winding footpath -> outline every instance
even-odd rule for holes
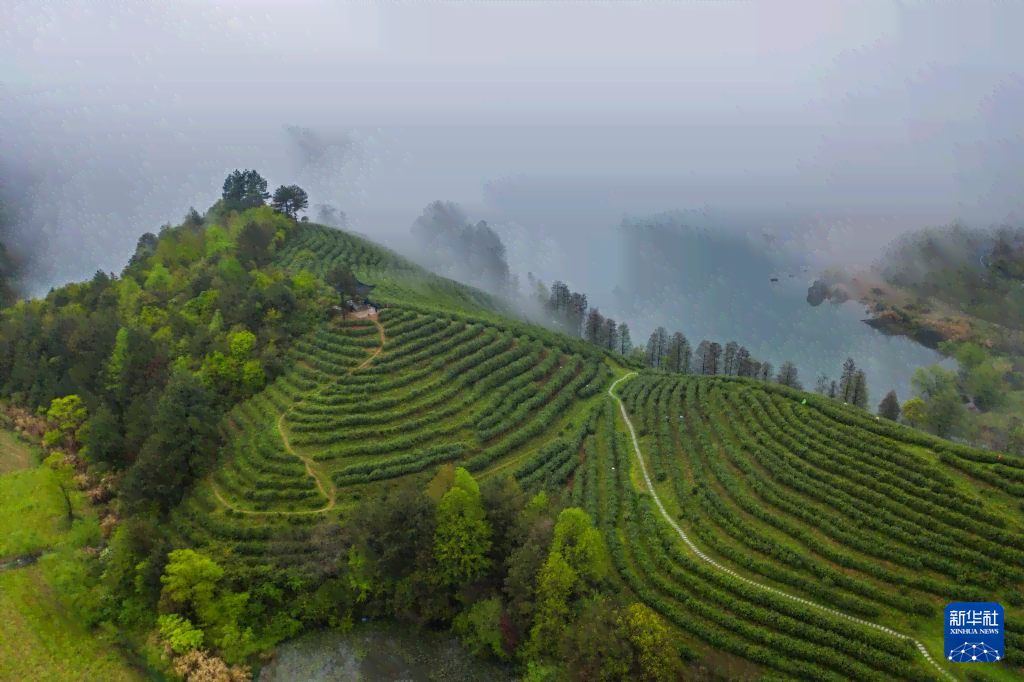
[[[314,479],[320,492],[328,501],[324,507],[314,510],[282,511],[262,511],[238,509],[226,500],[212,480],[210,484],[215,496],[222,505],[236,512],[249,515],[286,515],[319,514],[328,512],[335,508],[337,497],[337,490],[329,476],[325,476],[316,466],[312,458],[298,453],[292,448],[284,428],[284,421],[288,413],[303,403],[304,399],[297,402],[279,416],[276,426],[286,451],[302,461],[308,475]],[[372,352],[364,362],[350,370],[349,374],[366,367],[382,352],[387,338],[383,327],[375,316],[366,316],[378,328],[380,336],[380,346]],[[329,484],[329,489],[325,488],[322,481],[322,475],[326,477]]]
[[[617,402],[631,436],[634,451],[641,468],[648,491],[658,508],[662,516],[677,533],[691,551],[702,560],[716,569],[746,583],[827,613],[833,616],[884,632],[896,638],[911,641],[934,668],[946,679],[956,682],[957,678],[938,664],[922,643],[909,636],[886,627],[857,618],[749,579],[722,565],[701,551],[671,517],[666,510],[654,487],[641,452],[636,434],[623,402],[613,391],[618,384],[636,374],[631,372],[613,382],[607,394]]]

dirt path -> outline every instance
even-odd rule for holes
[[[335,508],[337,497],[337,491],[329,475],[320,469],[312,458],[298,453],[291,446],[284,427],[284,421],[289,412],[304,403],[305,399],[297,402],[291,407],[280,415],[276,423],[276,427],[284,445],[285,450],[302,461],[308,475],[314,479],[320,492],[328,501],[327,505],[319,509],[313,510],[285,511],[262,511],[238,509],[228,502],[211,480],[211,487],[216,497],[221,504],[235,512],[252,515],[275,515],[318,514],[328,512]],[[366,367],[381,353],[387,340],[384,328],[378,320],[376,314],[365,314],[365,318],[370,320],[378,328],[380,337],[380,346],[371,352],[370,356],[362,363],[350,370],[349,374]],[[322,484],[324,479],[328,481],[329,489]]]
[[[957,678],[939,665],[922,643],[909,636],[886,627],[846,614],[749,579],[720,564],[700,550],[667,512],[653,485],[640,449],[634,428],[623,403],[614,392],[615,386],[637,373],[631,372],[614,382],[608,391],[608,395],[616,401],[631,436],[633,448],[649,493],[656,504],[662,516],[694,554],[701,560],[718,570],[746,583],[810,607],[826,612],[835,617],[854,622],[860,625],[884,632],[896,638],[911,641],[925,658],[944,678],[956,682]]]

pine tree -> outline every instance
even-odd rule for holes
[[[583,336],[583,325],[588,306],[586,294],[572,292],[569,298],[567,317],[569,333],[577,337]]]
[[[737,370],[737,375],[743,377],[748,377],[752,376],[753,370],[753,362],[749,350],[742,346],[738,349],[736,362]]]
[[[735,376],[738,372],[738,355],[739,347],[736,341],[729,341],[725,347],[723,367],[722,373],[731,376]]]
[[[721,358],[723,350],[722,345],[716,342],[712,342],[709,346],[706,356],[706,368],[705,373],[710,376],[714,376],[720,373]]]
[[[620,325],[618,330],[619,334],[619,353],[626,357],[632,351],[633,345],[631,340],[629,326],[625,323]]]
[[[848,403],[852,402],[852,395],[855,376],[857,369],[854,361],[852,357],[847,359],[844,363],[839,385],[839,398],[844,402]]]
[[[829,384],[830,380],[824,373],[820,373],[818,377],[815,389],[815,393],[822,395],[826,395],[829,390]]]
[[[709,352],[710,343],[703,339],[698,345],[695,353],[693,362],[695,374],[702,375],[706,374],[707,356]]]
[[[614,351],[618,350],[619,342],[618,338],[619,332],[616,322],[612,318],[607,318],[604,322],[602,344],[604,348]]]
[[[901,411],[901,406],[898,400],[895,390],[890,390],[883,399],[879,405],[878,410],[878,415],[892,421],[898,421]]]
[[[604,316],[601,314],[597,308],[591,308],[587,315],[584,334],[587,341],[596,345],[602,345],[605,320]]]
[[[866,376],[863,370],[857,370],[854,376],[853,389],[851,392],[851,403],[856,406],[866,410],[869,400],[866,380]]]
[[[834,379],[830,384],[827,394],[829,398],[833,400],[837,398],[839,389],[837,383]]]

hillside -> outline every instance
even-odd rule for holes
[[[626,375],[615,362],[539,330],[450,310],[403,301],[403,281],[364,256],[355,239],[313,227],[300,248],[353,264],[382,283],[382,297],[393,304],[376,320],[345,320],[298,343],[293,370],[229,417],[233,448],[222,469],[190,499],[174,523],[182,538],[199,545],[215,541],[230,545],[243,563],[291,566],[317,560],[302,549],[320,514],[344,516],[362,499],[384,495],[391,480],[420,475],[425,486],[438,463],[453,462],[485,479],[498,472],[512,473],[526,490],[567,488],[571,500],[586,509],[604,533],[620,576],[635,595],[683,629],[694,656],[711,646],[762,665],[787,679],[945,679],[913,646],[885,632],[764,590],[739,576],[916,638],[937,658],[940,654],[944,604],[957,600],[1001,600],[1014,615],[1007,644],[1024,645],[1019,625],[1024,559],[1024,463],[959,448],[813,396],[805,407],[793,398],[807,396],[760,382],[646,374],[619,385],[662,503],[712,563],[702,561],[670,529],[645,489],[623,422],[607,393],[613,375]],[[275,534],[288,532],[288,544],[268,544]],[[286,263],[309,263],[297,257],[286,251]]]
[[[428,272],[364,238],[315,224],[290,223],[266,262],[253,258],[249,286],[294,288],[302,327],[263,309],[247,338],[240,327],[210,323],[216,316],[244,326],[247,297],[204,294],[227,283],[200,275],[208,266],[224,272],[223,254],[245,249],[244,220],[226,218],[237,243],[210,250],[213,215],[198,237],[216,257],[173,266],[175,251],[162,240],[193,238],[168,230],[127,272],[163,294],[141,299],[151,310],[136,323],[140,335],[179,350],[151,420],[157,437],[106,470],[122,471],[115,511],[121,522],[101,553],[79,557],[95,618],[145,638],[156,630],[176,655],[204,647],[231,663],[254,662],[277,643],[318,626],[348,629],[364,617],[455,631],[470,651],[523,665],[527,680],[635,679],[886,680],[966,680],[963,669],[942,657],[943,608],[950,601],[1000,601],[1006,609],[1006,658],[970,679],[1012,680],[1024,672],[1024,461],[956,445],[821,397],[756,380],[633,370],[624,357],[520,320],[498,299]],[[371,285],[380,313],[328,314],[336,302],[322,281],[341,264]],[[190,453],[177,478],[181,500],[165,494],[175,443]],[[110,332],[103,366],[135,367],[131,347],[120,351]],[[43,400],[66,383],[33,378],[24,361],[18,369]],[[72,371],[75,390],[115,391]],[[265,362],[267,384],[245,383],[257,364]],[[95,417],[81,435],[98,452]],[[51,297],[91,297],[86,285]],[[208,409],[213,390],[224,411]],[[215,335],[202,346],[188,335]],[[31,390],[7,391],[24,402]]]

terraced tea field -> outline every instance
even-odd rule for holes
[[[455,463],[482,477],[511,473],[529,490],[561,488],[592,515],[609,543],[621,585],[677,626],[690,657],[723,651],[759,665],[766,680],[846,681],[965,680],[965,672],[942,657],[942,611],[949,601],[1000,601],[1006,609],[1006,658],[1001,664],[984,666],[984,679],[1011,680],[1024,676],[1024,461],[947,443],[827,399],[752,380],[629,372],[622,359],[588,345],[505,317],[488,295],[421,271],[376,245],[337,231],[311,226],[284,254],[290,267],[322,274],[336,262],[359,268],[359,277],[379,285],[373,298],[391,304],[376,318],[337,320],[296,344],[291,370],[263,392],[234,410],[223,423],[230,442],[221,466],[175,513],[173,524],[182,543],[219,546],[251,570],[301,568],[310,562],[319,522],[343,518],[355,505],[412,476],[425,486],[440,464]]]
[[[250,557],[253,565],[278,560],[285,565],[302,562],[302,544],[323,514],[342,514],[366,496],[382,494],[398,478],[419,474],[429,480],[438,464],[453,462],[483,476],[508,471],[529,488],[561,484],[573,474],[587,424],[586,411],[601,403],[613,372],[600,353],[584,359],[537,339],[489,324],[430,312],[388,309],[377,319],[340,320],[295,347],[295,369],[254,399],[237,407],[225,422],[231,445],[216,473],[193,494],[174,518],[180,536],[190,542],[228,542],[238,556]],[[268,556],[266,543],[286,528],[292,540],[278,546],[280,557]]]
[[[697,639],[801,680],[961,679],[959,668],[942,661],[942,610],[949,601],[1001,601],[1007,609],[1007,662],[1020,666],[1024,639],[1019,598],[1024,560],[1019,481],[1024,462],[950,446],[837,404],[791,392],[751,381],[651,375],[620,384],[623,403],[636,431],[653,491],[638,492],[626,473],[634,447],[620,436],[606,436],[602,465],[585,470],[599,482],[584,484],[606,493],[589,504],[602,520],[618,566],[636,592]],[[986,668],[997,679],[1016,679],[1005,666]],[[979,476],[973,481],[959,475],[966,467]],[[615,428],[606,417],[608,435]]]

